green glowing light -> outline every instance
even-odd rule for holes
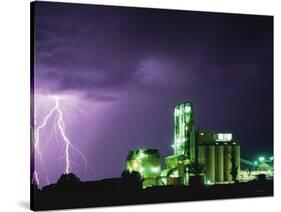
[[[191,112],[191,107],[188,105],[186,105],[185,108],[185,112],[187,113]]]
[[[145,169],[142,167],[141,168],[140,166],[139,171],[141,174],[143,173]]]
[[[231,141],[232,139],[232,134],[230,133],[220,133],[216,134],[216,138],[215,136],[216,141]]]
[[[273,156],[271,156],[270,159],[272,162],[274,160]]]
[[[174,143],[172,147],[173,147],[174,151],[174,155],[180,155],[184,154],[186,145],[184,145],[190,141],[190,132],[192,129],[192,107],[191,103],[182,103],[184,104],[177,105],[174,110]]]
[[[133,169],[137,170],[139,168],[139,164],[137,162],[133,162]]]
[[[257,165],[259,163],[256,161],[254,161],[254,164]]]
[[[160,168],[158,167],[152,167],[151,170],[152,173],[158,173],[160,170]]]
[[[257,159],[261,162],[263,162],[265,159],[265,157],[261,156]]]
[[[206,184],[208,185],[211,185],[211,181],[209,180],[208,179]]]
[[[144,150],[140,150],[139,155],[138,153],[137,159],[141,159],[145,158],[146,154],[142,151]]]

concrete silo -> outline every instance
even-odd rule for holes
[[[236,168],[237,170],[237,174],[236,179],[232,179],[233,181],[235,180],[239,181],[240,171],[240,145],[239,145],[235,143],[233,143],[232,146],[232,158],[233,156],[232,162]]]
[[[198,162],[205,166],[206,168],[206,149],[207,149],[205,145],[199,145],[198,148]]]
[[[231,162],[232,146],[230,145],[226,145],[224,148],[224,181],[229,182],[231,182],[232,181],[231,170],[232,165]]]
[[[206,168],[205,166],[206,172],[205,170],[206,176],[206,181],[211,183],[215,183],[215,146],[213,145],[206,145],[206,164],[205,162]]]
[[[222,144],[217,144],[215,147],[215,182],[218,183],[223,182],[224,180],[224,145]]]

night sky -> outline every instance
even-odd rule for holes
[[[40,2],[35,3],[35,100],[38,119],[42,119],[52,104],[48,96],[53,95],[66,96],[62,103],[74,113],[73,117],[66,121],[66,130],[70,139],[86,156],[94,171],[82,172],[82,163],[75,153],[71,153],[74,162],[73,170],[82,180],[93,180],[112,177],[119,177],[125,166],[125,160],[129,150],[135,148],[159,148],[162,159],[172,153],[173,133],[173,108],[176,104],[188,101],[192,101],[195,112],[195,125],[202,130],[222,132],[232,132],[234,139],[241,143],[241,158],[252,160],[259,154],[271,155],[273,150],[273,17],[263,16],[149,9]],[[51,124],[42,137],[43,159],[46,165],[45,174],[49,177],[51,182],[55,182],[62,172],[63,161],[60,155],[63,148],[49,137],[52,128]]]

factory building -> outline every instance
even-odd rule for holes
[[[263,175],[266,179],[271,180],[272,180],[274,175],[273,156],[267,158],[263,156],[261,156],[257,159],[259,160],[253,161],[255,162],[243,160],[244,162],[244,167],[243,171],[240,171],[240,180],[241,182],[245,182],[258,179]]]
[[[130,151],[127,158],[127,169],[130,171],[136,171],[140,173],[143,179],[143,187],[166,185],[188,185],[193,182],[198,182],[208,184],[230,183],[239,180],[240,172],[240,146],[237,141],[233,140],[231,133],[218,133],[203,131],[195,131],[193,118],[194,114],[193,108],[191,102],[188,102],[174,106],[174,140],[172,146],[173,150],[173,154],[165,158],[162,171],[159,151],[155,149],[142,149]]]
[[[162,179],[162,183],[164,180],[167,185],[178,184],[188,184],[188,165],[190,161],[195,159],[195,133],[193,121],[193,108],[191,103],[189,102],[175,106],[174,111],[174,142],[172,146],[173,150],[173,155],[169,156],[165,158],[164,168],[161,173]]]
[[[194,154],[195,143],[195,139],[193,115],[193,108],[191,103],[187,102],[187,103],[180,104],[176,106],[175,105],[174,114],[174,143],[172,146],[174,151],[174,155],[176,156],[180,156],[184,155],[190,159],[194,159],[195,155]]]
[[[135,150],[129,151],[126,162],[126,167],[130,172],[134,171],[139,172],[141,176],[143,179],[143,186],[144,188],[157,185],[158,179],[160,175],[161,171],[161,167],[160,154],[158,150],[154,149],[139,149]]]
[[[164,165],[163,169],[161,173],[161,185],[173,185],[188,184],[188,166],[190,162],[190,161],[186,156],[182,155],[178,156],[172,155],[165,158]]]

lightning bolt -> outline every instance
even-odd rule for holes
[[[84,172],[86,172],[88,168],[93,169],[89,164],[85,155],[75,146],[71,142],[69,138],[66,133],[65,126],[66,126],[65,122],[65,118],[69,115],[75,116],[70,114],[64,110],[59,97],[55,96],[54,98],[55,102],[54,106],[50,109],[49,113],[45,116],[41,124],[37,125],[37,115],[35,110],[35,114],[34,125],[37,126],[34,130],[34,147],[35,153],[39,156],[39,160],[42,166],[46,176],[45,164],[44,166],[42,155],[42,152],[40,148],[40,134],[41,130],[45,128],[50,121],[51,117],[55,116],[53,132],[55,132],[55,136],[56,140],[62,142],[64,145],[64,155],[63,157],[65,162],[65,166],[64,173],[69,174],[72,170],[72,164],[76,164],[70,159],[71,150],[77,154],[81,157],[84,163],[85,167]],[[37,172],[35,168],[33,175],[33,181],[38,185],[40,184]],[[48,185],[50,180],[45,176]],[[58,134],[60,134],[61,138],[62,139],[58,139]]]
[[[36,169],[33,174],[33,178],[32,181],[37,185],[39,185],[40,184],[38,176]]]

